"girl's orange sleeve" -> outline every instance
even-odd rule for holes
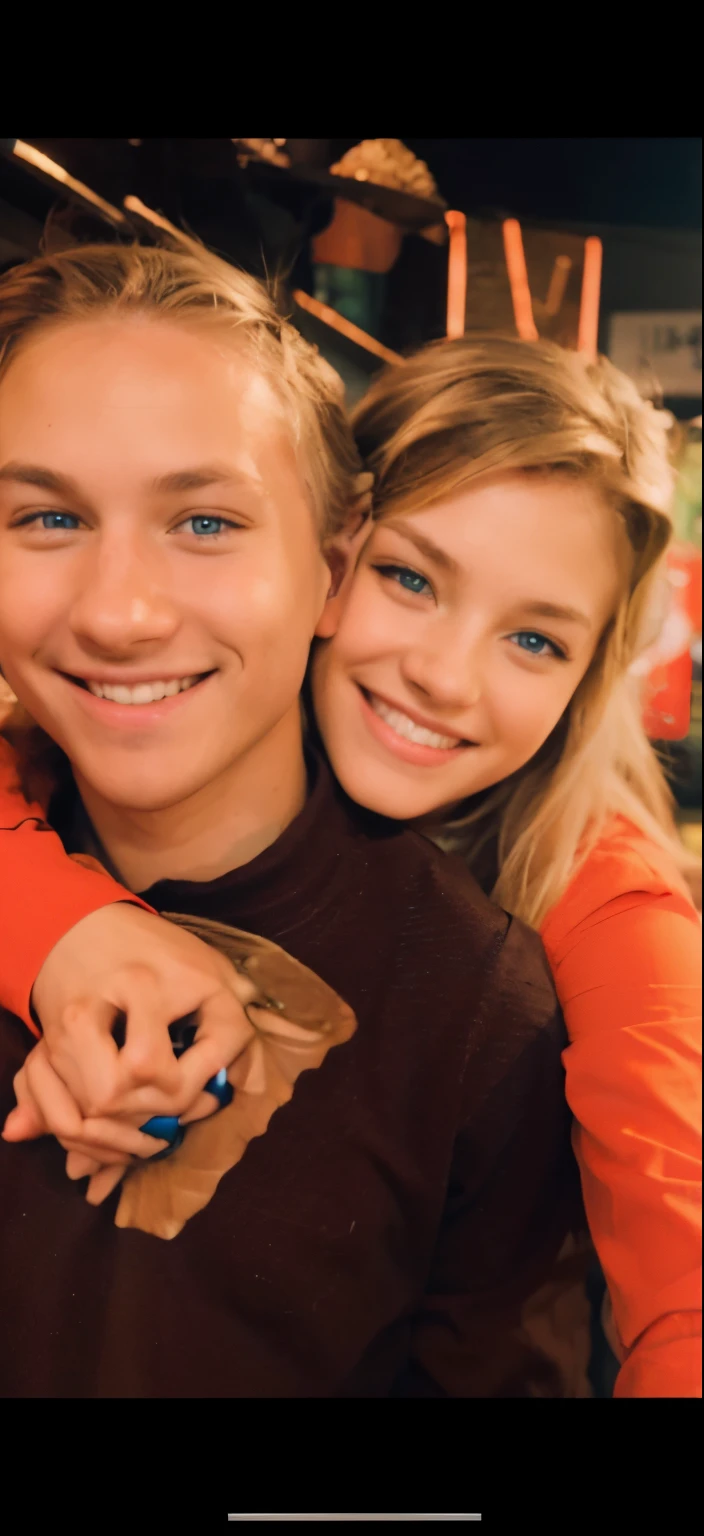
[[[9,745],[0,737],[0,1005],[19,1016],[36,1036],[39,1032],[31,1012],[30,996],[39,971],[54,945],[82,918],[108,904],[126,900],[149,911],[153,910],[107,875],[81,867],[66,854],[57,834],[47,824],[42,806],[25,801],[18,786],[15,755]]]
[[[575,1118],[574,1141],[590,1228],[608,1286],[623,1361],[615,1390],[616,1397],[701,1397],[701,922],[670,858],[622,820],[595,849],[545,923],[542,934],[565,1018],[570,1043],[564,1054],[568,1099]]]

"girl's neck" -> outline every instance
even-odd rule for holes
[[[300,714],[297,708],[262,742],[187,800],[153,812],[108,803],[76,774],[77,787],[98,841],[122,882],[135,892],[144,891],[160,880],[210,881],[253,860],[276,840],[299,813],[305,803],[307,787]]]

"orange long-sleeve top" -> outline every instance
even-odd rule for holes
[[[630,824],[615,820],[541,928],[570,1040],[564,1059],[569,1103],[575,1118],[574,1141],[591,1233],[607,1281],[622,1357],[616,1397],[697,1397],[701,1390],[701,923],[672,859]],[[36,1035],[29,1002],[35,979],[52,947],[79,919],[113,901],[140,901],[110,878],[76,865],[64,852],[58,836],[47,828],[41,806],[27,804],[18,792],[13,752],[0,738],[0,1003],[22,1018]]]

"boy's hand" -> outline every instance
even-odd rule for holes
[[[165,1147],[167,1143],[144,1134],[131,1119],[100,1117],[84,1117],[71,1094],[50,1064],[45,1042],[40,1040],[13,1081],[18,1106],[7,1118],[2,1137],[8,1141],[32,1139],[53,1133],[69,1155],[66,1167],[70,1177],[77,1178],[93,1173],[107,1163],[121,1166],[121,1172],[136,1157],[149,1157]]]
[[[36,980],[32,1000],[43,1029],[43,1052],[29,1071],[33,1053],[19,1077],[25,1098],[7,1121],[7,1130],[16,1115],[14,1139],[24,1139],[19,1127],[30,1122],[32,1099],[43,1130],[26,1130],[23,1136],[51,1132],[65,1142],[65,1103],[60,1111],[54,1081],[49,1088],[48,1063],[86,1119],[100,1122],[115,1116],[131,1118],[135,1127],[157,1113],[192,1120],[210,1114],[218,1107],[212,1095],[202,1092],[206,1083],[236,1058],[251,1032],[244,1008],[256,991],[222,955],[190,933],[129,903],[114,903],[82,919],[54,946]],[[189,1014],[198,1014],[198,1031],[193,1045],[176,1060],[168,1032],[169,1025]],[[121,1015],[124,1022],[124,1045],[119,1049],[112,1030]],[[151,1138],[150,1152],[158,1150]]]
[[[99,1205],[122,1179],[127,1168],[136,1157],[151,1157],[166,1146],[166,1142],[141,1133],[137,1124],[118,1119],[84,1119],[76,1103],[48,1061],[45,1042],[41,1041],[30,1054],[14,1081],[17,1106],[6,1122],[2,1137],[10,1142],[31,1139],[54,1133],[67,1154],[66,1171],[70,1179],[90,1178],[86,1198],[90,1204]],[[45,1106],[46,1120],[38,1107],[40,1102]]]

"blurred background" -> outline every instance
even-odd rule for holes
[[[335,369],[349,405],[361,398],[375,373],[430,339],[489,329],[552,338],[564,346],[604,353],[634,378],[642,394],[668,413],[672,454],[679,474],[674,505],[675,537],[669,560],[670,611],[659,641],[645,662],[648,732],[664,754],[679,808],[683,840],[701,853],[701,140],[684,138],[484,139],[42,139],[0,140],[0,272],[56,245],[106,238],[166,243],[192,238],[275,286],[278,304]]]

